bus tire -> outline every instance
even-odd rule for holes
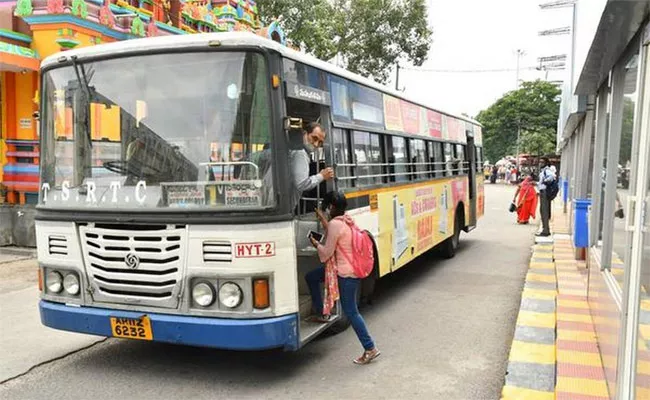
[[[460,205],[455,214],[454,223],[454,231],[453,235],[444,241],[441,247],[441,253],[444,258],[449,259],[453,258],[455,255],[459,245],[460,233],[464,220],[464,218],[461,207]]]
[[[375,287],[379,276],[379,257],[377,248],[376,243],[372,236],[368,231],[368,233],[373,240],[373,244],[374,262],[373,269],[369,276],[361,280],[360,286],[359,307],[361,304],[372,305],[373,295],[375,291]]]
[[[327,330],[328,333],[334,335],[341,333],[347,329],[351,325],[350,321],[347,316],[343,313],[342,312],[340,319],[331,325]]]

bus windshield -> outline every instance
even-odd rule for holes
[[[264,56],[254,52],[198,52],[133,56],[96,61],[76,62],[44,72],[43,81],[41,133],[42,143],[40,206],[45,208],[158,209],[234,210],[266,208],[274,206],[271,148],[271,113],[268,72]]]

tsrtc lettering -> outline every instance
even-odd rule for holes
[[[47,201],[47,196],[50,189],[50,187],[49,183],[44,183],[42,184],[43,198],[43,202],[46,203]]]
[[[119,181],[115,181],[110,183],[110,187],[113,191],[111,203],[115,203],[117,202],[117,192],[121,185]]]
[[[65,201],[69,200],[69,182],[67,181],[63,181],[61,186],[62,188],[62,200]]]
[[[94,182],[90,181],[89,180],[86,184],[87,189],[86,202],[92,203],[96,203],[97,201],[95,195],[96,186]]]

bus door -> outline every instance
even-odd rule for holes
[[[322,265],[315,249],[308,238],[310,230],[321,234],[323,230],[316,218],[315,211],[320,205],[325,194],[333,188],[333,181],[322,183],[314,189],[304,192],[296,210],[295,227],[295,237],[297,260],[297,280],[301,320],[298,333],[301,346],[313,339],[334,323],[340,319],[340,307],[337,307],[331,322],[326,324],[309,322],[304,319],[309,313],[311,308],[311,302],[308,288],[305,281],[306,274]],[[292,82],[287,82],[286,116],[297,120],[301,120],[304,126],[312,122],[318,122],[326,134],[325,142],[322,148],[310,155],[309,176],[314,175],[327,166],[332,166],[333,159],[332,154],[331,122],[330,118],[329,95],[319,90]],[[302,149],[302,132],[292,132],[290,147],[294,149]]]
[[[465,158],[468,163],[468,171],[469,217],[467,231],[473,230],[476,226],[477,220],[477,198],[476,175],[477,166],[475,140],[474,135],[472,130],[466,130],[467,141]]]

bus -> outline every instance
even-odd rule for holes
[[[304,275],[320,263],[306,236],[309,230],[321,230],[314,212],[329,191],[343,190],[348,198],[350,215],[371,235],[377,252],[373,273],[362,282],[363,296],[371,294],[376,280],[408,265],[415,258],[437,247],[446,257],[454,257],[461,233],[473,230],[484,211],[483,179],[477,179],[483,160],[481,126],[476,121],[427,107],[362,77],[252,33],[233,32],[147,38],[76,49],[48,57],[42,63],[39,123],[41,146],[40,185],[36,222],[41,322],[55,329],[112,337],[239,350],[272,349],[296,350],[326,330],[341,331],[350,324],[337,310],[328,324],[314,324],[304,320],[311,307]],[[311,174],[326,166],[334,167],[337,177],[308,192],[295,204],[289,161],[290,151],[303,149],[302,126],[318,120],[328,134],[323,147],[311,155]]]

